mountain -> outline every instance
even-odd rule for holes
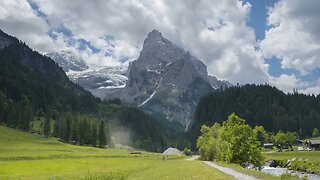
[[[89,68],[88,66],[83,59],[71,51],[62,51],[59,53],[56,52],[52,53],[48,53],[47,56],[54,60],[58,65],[62,67],[65,72],[74,71],[81,71],[85,70]]]
[[[94,69],[90,68],[82,58],[76,55],[70,51],[62,51],[58,53],[56,52],[45,55],[51,58],[63,68],[67,75],[71,80],[90,92],[94,95],[98,97],[102,97],[102,95],[105,90],[106,89],[123,88],[128,80],[126,74],[128,67],[124,65],[118,66],[103,67],[99,69]]]
[[[8,126],[18,128],[26,131],[30,130],[30,122],[41,117],[51,118],[57,126],[55,126],[53,136],[61,138],[62,133],[54,134],[57,132],[63,132],[63,136],[70,133],[71,122],[81,124],[96,120],[103,120],[111,127],[108,132],[110,137],[114,137],[116,143],[120,143],[123,136],[118,137],[119,132],[125,132],[130,144],[126,144],[134,147],[151,151],[160,151],[164,150],[169,142],[174,144],[174,137],[171,136],[171,123],[166,123],[160,122],[138,109],[124,106],[119,101],[102,101],[78,85],[69,80],[62,68],[50,58],[34,51],[21,41],[5,33],[0,30],[0,124],[5,124]],[[82,137],[89,135],[85,133],[85,131],[76,130]],[[67,135],[65,140],[72,137]]]
[[[221,123],[226,120],[229,115],[234,112],[240,117],[245,119],[248,124],[252,126],[260,125],[270,132],[278,132],[279,130],[297,132],[301,138],[307,137],[311,137],[314,128],[320,128],[320,95],[317,96],[294,93],[295,94],[286,94],[274,87],[267,85],[253,85],[238,86],[228,88],[223,91],[216,91],[202,98],[198,104],[192,124],[188,133],[190,139],[195,148],[196,139],[200,133],[201,125],[205,124],[210,126],[216,122]]]
[[[38,53],[29,48],[27,45],[15,38],[1,31],[0,32],[0,89],[6,96],[14,101],[20,101],[26,97],[34,104],[36,109],[41,109],[45,111],[51,108],[55,108],[59,110],[65,109],[83,111],[93,111],[96,107],[96,102],[99,99],[93,98],[91,94],[79,86],[71,82],[62,69],[53,61],[49,58]]]
[[[119,98],[124,102],[134,105],[160,118],[178,122],[187,130],[193,116],[195,108],[201,97],[221,87],[227,87],[231,85],[224,81],[220,81],[216,78],[208,75],[206,65],[186,51],[182,49],[165,38],[162,35],[159,31],[153,29],[148,35],[144,42],[143,48],[137,60],[131,62],[128,71],[128,81],[123,89],[116,89],[105,91],[105,99]]]

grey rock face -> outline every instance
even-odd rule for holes
[[[216,80],[208,76],[207,67],[199,60],[163,37],[161,33],[155,30],[148,34],[148,36],[144,42],[143,48],[138,59],[132,62],[128,71],[128,81],[125,88],[106,92],[105,98],[108,99],[119,97],[123,101],[127,103],[136,105],[146,111],[171,121],[177,121],[187,129],[195,110],[197,104],[201,97],[211,92],[220,85],[225,85],[224,82]]]
[[[89,68],[83,59],[80,58],[70,51],[62,51],[59,53],[51,53],[47,54],[47,56],[54,60],[58,65],[62,67],[65,72],[67,72],[71,70],[74,71],[81,71],[85,70]]]

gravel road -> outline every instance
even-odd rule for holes
[[[220,166],[210,161],[202,161],[206,164],[212,167],[217,169],[226,174],[230,175],[234,177],[238,180],[258,180],[258,179],[252,176],[247,175],[236,171],[230,168]]]

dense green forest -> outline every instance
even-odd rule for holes
[[[253,127],[259,125],[263,126],[267,131],[274,132],[278,132],[279,130],[296,132],[301,138],[311,136],[314,128],[320,128],[320,96],[300,94],[296,92],[291,94],[286,94],[274,87],[267,85],[246,85],[242,86],[237,86],[228,88],[224,90],[219,90],[214,92],[207,96],[202,98],[198,104],[194,118],[194,120],[188,135],[194,145],[196,139],[200,134],[201,125],[205,124],[211,126],[216,122],[221,123],[233,112],[247,120],[248,124]]]
[[[36,52],[31,49],[24,43],[13,37],[6,34],[0,30],[0,43],[5,42],[10,42],[6,45],[0,48],[0,123],[26,131],[30,131],[30,123],[36,119],[44,119],[42,133],[48,136],[55,136],[66,142],[76,143],[80,145],[91,145],[96,146],[98,142],[96,139],[94,131],[99,129],[98,124],[103,120],[106,131],[106,141],[111,143],[111,133],[116,131],[120,128],[130,131],[131,141],[129,145],[139,148],[154,151],[160,151],[166,148],[170,134],[168,132],[169,125],[165,126],[157,120],[135,108],[124,107],[119,100],[107,101],[102,101],[69,80],[62,69],[51,59]],[[54,127],[49,126],[53,121]]]

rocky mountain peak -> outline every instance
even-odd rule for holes
[[[129,68],[128,81],[126,85],[123,89],[106,93],[105,99],[119,98],[124,102],[135,105],[147,112],[154,114],[170,121],[177,121],[186,129],[188,129],[190,123],[197,103],[201,97],[215,90],[214,89],[208,79],[207,69],[206,65],[186,51],[168,40],[157,30],[152,30],[148,35],[144,42],[143,48],[138,59],[132,62]]]
[[[159,38],[157,39],[161,38],[159,39],[163,38],[162,33],[160,32],[156,29],[153,30],[148,34],[148,38],[154,39]]]
[[[150,47],[150,48],[153,47],[153,48],[155,47],[159,47],[161,45],[165,45],[166,42],[169,42],[162,36],[162,32],[161,34],[158,30],[154,30],[150,32],[144,42],[143,50],[144,49]]]

